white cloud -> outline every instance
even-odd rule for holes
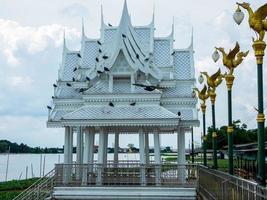
[[[0,19],[0,39],[1,49],[2,53],[6,56],[7,63],[11,65],[16,65],[20,64],[20,61],[16,54],[17,51],[24,51],[29,54],[35,54],[39,52],[44,51],[48,46],[52,46],[55,48],[62,44],[62,39],[63,31],[66,30],[66,37],[71,40],[79,38],[80,33],[74,29],[66,27],[62,25],[54,24],[41,26],[37,27],[29,26],[24,26],[15,21]]]
[[[34,82],[32,78],[28,76],[22,77],[24,76],[13,76],[12,78],[11,76],[9,83],[12,87],[21,88],[21,87],[25,88],[25,87],[27,88],[28,87]]]

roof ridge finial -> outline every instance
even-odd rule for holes
[[[155,3],[154,1],[153,6],[152,19],[150,25],[153,25],[154,27],[155,14]]]
[[[82,37],[86,36],[85,35],[84,22],[84,18],[82,16]]]
[[[63,53],[66,52],[67,48],[66,42],[65,31],[65,27],[63,30]]]
[[[192,25],[191,36],[191,40],[189,48],[193,49],[194,37],[194,33],[193,35],[194,32],[193,27]]]
[[[173,37],[174,33],[174,27],[175,19],[173,15],[172,24],[172,32],[171,34]]]
[[[130,18],[128,10],[127,1],[128,0],[124,0],[124,4],[121,18],[120,24],[123,22],[121,21],[128,20],[130,21]]]
[[[103,9],[103,5],[101,3],[101,26],[103,27],[104,26],[104,22]]]

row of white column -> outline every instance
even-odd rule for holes
[[[95,130],[94,128],[86,128],[83,135],[83,131],[81,127],[77,127],[77,143],[76,152],[77,158],[76,160],[77,164],[87,164],[94,165],[94,152]],[[67,183],[70,179],[72,173],[73,153],[72,155],[73,145],[73,127],[65,127],[65,133],[64,156],[64,171],[63,182]],[[149,135],[146,131],[145,133],[143,128],[139,128],[139,145],[140,163],[141,167],[140,169],[141,177],[140,181],[142,185],[146,185],[146,164],[149,164]],[[156,184],[160,184],[161,180],[161,168],[160,170],[161,162],[161,158],[160,135],[158,129],[154,129],[153,133],[154,141],[154,162],[157,167],[155,172],[156,180]],[[108,132],[107,129],[100,128],[99,133],[99,138],[98,157],[97,162],[99,165],[103,165],[107,163]],[[185,134],[183,128],[178,128],[177,134],[178,153],[177,163],[182,166],[186,163],[185,156]],[[78,179],[82,179],[82,183],[86,184],[88,180],[88,170],[87,172],[88,167],[85,167],[85,169],[79,168],[77,169],[76,178]],[[118,164],[119,133],[115,133],[114,152],[114,165]],[[102,168],[100,167],[98,171],[96,183],[100,185],[102,182]],[[178,169],[178,173],[182,173],[181,180],[184,180],[185,174]],[[91,170],[89,168],[89,175]]]

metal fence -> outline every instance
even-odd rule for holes
[[[267,188],[262,187],[258,185],[254,182],[247,180],[234,176],[228,174],[220,171],[207,168],[203,166],[198,166],[198,191],[201,196],[207,199],[222,200],[263,200],[267,199]]]
[[[168,187],[187,187],[196,188],[200,197],[210,200],[267,200],[267,188],[260,187],[257,183],[234,176],[230,175],[226,173],[199,165],[189,164],[183,165],[179,165],[175,163],[163,163],[159,165],[154,163],[148,164],[140,164],[139,162],[130,161],[126,162],[121,162],[117,163],[109,162],[106,164],[84,164],[80,165],[76,164],[56,164],[55,169],[39,180],[14,199],[19,200],[40,200],[51,195],[54,186],[65,186],[69,187],[76,186],[86,186],[90,187],[99,186],[142,186],[147,187],[151,186]]]
[[[116,186],[120,185],[127,186],[157,186],[180,187],[178,186],[187,187],[197,187],[197,178],[198,176],[197,165],[178,165],[174,163],[152,164],[141,164],[137,162],[122,162],[116,164],[110,162],[106,164],[84,164],[80,165],[76,164],[57,164],[55,168],[55,186],[101,186]]]

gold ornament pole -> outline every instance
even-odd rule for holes
[[[216,169],[218,168],[217,159],[217,137],[216,128],[215,111],[216,93],[216,88],[220,85],[223,80],[224,76],[221,73],[220,68],[217,72],[210,76],[209,76],[207,72],[201,72],[201,74],[205,76],[207,81],[208,87],[209,87],[208,92],[211,101],[212,107],[212,122],[213,130],[212,137],[213,155],[213,165],[214,169]]]
[[[194,88],[194,92],[195,90],[198,94],[198,98],[202,101],[201,103],[201,107],[203,123],[203,162],[204,166],[207,166],[207,159],[206,152],[207,146],[206,141],[207,143],[206,128],[206,101],[209,97],[209,95],[207,91],[207,87],[205,84],[203,88],[200,92],[197,88]]]
[[[253,37],[253,43],[252,47],[253,47],[257,63],[257,68],[258,90],[258,117],[257,115],[258,128],[257,132],[258,136],[258,169],[257,182],[265,187],[266,183],[265,151],[264,132],[264,127],[265,119],[263,101],[263,73],[262,73],[264,53],[266,47],[266,43],[264,41],[265,34],[267,30],[267,3],[266,3],[260,7],[255,11],[252,10],[249,3],[237,3],[238,6],[243,8],[243,9],[247,10],[249,17],[248,21],[250,28],[254,30],[257,37],[256,41]],[[237,12],[241,13],[237,10],[234,16],[234,20],[239,24],[242,22],[243,18],[239,19],[239,18],[235,16],[238,16]]]
[[[225,52],[224,48],[220,47],[221,48],[216,48],[216,51],[222,52],[221,53],[223,57],[222,61],[224,66],[228,69],[228,73],[225,76],[226,83],[228,92],[228,125],[227,129],[228,141],[228,170],[229,174],[233,174],[234,172],[233,159],[233,135],[232,114],[232,89],[233,83],[235,78],[233,74],[235,68],[236,68],[242,63],[243,59],[243,58],[247,56],[249,52],[240,52],[240,47],[238,43],[239,42],[237,42],[234,48],[227,53]],[[214,60],[215,62],[218,60]]]

